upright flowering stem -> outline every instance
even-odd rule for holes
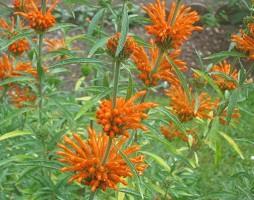
[[[119,79],[120,71],[120,67],[121,63],[119,59],[117,57],[114,63],[114,73],[113,84],[112,101],[113,108],[115,108],[116,104],[117,95]],[[113,140],[113,137],[109,137],[109,138],[105,153],[101,163],[102,163],[103,166],[107,161],[109,155]],[[96,192],[92,192],[90,195],[89,200],[93,200]]]

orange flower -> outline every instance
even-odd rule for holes
[[[14,55],[18,55],[18,56],[22,55],[22,54],[30,49],[30,46],[28,41],[26,40],[28,39],[22,39],[18,40],[10,45],[8,48],[9,52],[13,53]]]
[[[150,102],[146,103],[139,103],[135,104],[135,101],[139,98],[145,95],[146,93],[145,91],[141,91],[128,100],[126,100],[123,98],[117,98],[115,107],[114,109],[111,100],[106,100],[102,101],[98,110],[96,116],[98,123],[102,125],[105,133],[111,137],[114,137],[120,135],[128,135],[128,130],[132,129],[136,130],[137,129],[147,130],[145,126],[141,124],[142,120],[146,119],[148,116],[146,113],[147,110],[156,106],[156,104]]]
[[[51,6],[47,9],[45,13],[43,13],[42,9],[41,11],[38,7],[34,1],[35,0],[31,0],[31,8],[26,12],[16,12],[16,14],[18,14],[26,18],[29,22],[30,27],[36,31],[39,32],[44,32],[48,30],[50,28],[54,26],[56,21],[54,16],[52,15],[52,11],[56,6],[58,2],[58,0],[52,0],[52,2]],[[45,2],[48,3],[48,0]]]
[[[15,55],[18,56],[22,55],[22,54],[30,49],[30,46],[28,40],[24,38],[23,38],[16,41],[9,45],[8,50]],[[15,21],[13,17],[12,20],[11,24],[8,24],[4,19],[0,19],[0,28],[4,31],[3,36],[7,38],[8,39],[10,39],[16,35],[17,35],[17,32],[15,30]],[[19,27],[23,28],[23,26],[22,22],[20,22]]]
[[[0,79],[8,78],[12,76],[13,70],[13,60],[8,58],[10,57],[7,56],[7,55],[3,55],[2,59],[1,57],[0,60]]]
[[[189,136],[192,136],[194,141],[195,141],[195,137],[196,138],[194,130],[189,129],[189,130],[186,131],[186,134],[178,129],[175,125],[171,122],[168,127],[161,127],[161,131],[164,136],[170,141],[174,141],[173,140],[178,138],[184,142],[188,142],[189,140]]]
[[[131,56],[136,45],[136,44],[132,37],[128,36],[125,43],[123,48],[118,57],[118,58],[123,59],[127,59]],[[107,43],[107,49],[109,54],[113,57],[115,57],[116,52],[118,44],[120,37],[120,33],[117,33],[109,39]]]
[[[161,0],[156,0],[156,3],[151,3],[144,7],[145,10],[149,16],[153,24],[146,26],[147,32],[155,37],[155,41],[160,48],[164,49],[175,48],[179,48],[191,35],[193,31],[199,31],[203,29],[198,26],[194,26],[195,23],[199,21],[200,18],[197,12],[193,11],[188,7],[184,5],[178,6],[174,1],[171,5],[170,10],[168,16],[166,16],[166,4],[164,0],[160,1]]]
[[[191,95],[191,99],[189,99],[189,98],[181,86],[172,86],[168,92],[167,91],[167,95],[171,98],[170,106],[172,107],[173,111],[178,117],[180,121],[185,122],[190,121],[194,118],[196,117],[204,119],[209,119],[213,117],[213,113],[211,113],[217,106],[217,101],[212,101],[210,97],[207,93],[203,92],[197,97],[199,98],[195,98],[195,95],[192,94],[192,90],[190,88],[189,90]]]
[[[68,165],[60,170],[63,172],[73,172],[74,174],[69,180],[69,182],[76,181],[84,184],[90,186],[92,191],[96,191],[97,189],[101,189],[105,191],[108,188],[117,189],[117,184],[120,183],[127,185],[125,178],[132,176],[132,172],[130,168],[119,152],[121,148],[123,153],[135,167],[138,173],[141,175],[147,166],[144,162],[144,155],[136,155],[136,152],[140,149],[137,145],[122,149],[124,144],[127,142],[127,138],[122,136],[120,140],[113,140],[114,145],[112,145],[109,154],[108,158],[104,164],[103,162],[107,146],[109,141],[109,137],[104,134],[99,134],[97,135],[95,131],[91,129],[88,129],[89,136],[87,140],[83,140],[79,135],[73,134],[73,139],[66,136],[64,137],[65,145],[61,144],[57,145],[63,150],[56,153],[62,157],[59,161]]]
[[[133,52],[132,59],[137,68],[140,72],[139,77],[144,83],[145,85],[150,86],[156,86],[159,80],[163,80],[168,82],[171,84],[175,84],[179,82],[174,71],[172,66],[168,62],[164,57],[157,70],[154,74],[150,74],[154,68],[156,64],[156,61],[159,55],[159,49],[155,46],[153,42],[151,42],[152,47],[149,50],[149,54],[146,53],[144,48],[138,45],[137,44]],[[187,70],[186,63],[179,59],[178,58],[181,52],[180,50],[174,50],[169,53],[169,56],[178,67],[183,72]]]
[[[225,109],[219,117],[219,120],[222,125],[228,125],[228,123],[227,118],[226,120],[228,114],[227,113],[227,109]],[[240,116],[241,116],[240,113],[239,109],[235,108],[232,114],[231,119],[239,120]]]
[[[33,0],[13,0],[12,3],[13,7],[15,11],[20,11],[29,10],[27,9],[31,8],[31,4]],[[34,0],[34,2],[35,2],[37,6],[39,6],[41,1],[39,0]]]
[[[64,39],[45,39],[44,41],[47,46],[47,51],[50,52],[56,51],[64,49],[67,49],[67,46]]]
[[[32,74],[30,75],[37,76],[37,72],[35,68],[32,67],[31,63],[17,63],[15,67],[13,63],[14,62],[13,59],[9,58],[7,55],[3,55],[2,59],[1,57],[0,60],[0,79],[3,79],[13,77],[20,76],[25,73]]]
[[[232,37],[232,41],[236,43],[236,47],[240,50],[241,50],[249,54],[249,59],[254,60],[254,24],[249,24],[248,26],[249,30],[249,34],[247,34],[242,30],[240,30],[240,35],[233,35]]]
[[[233,70],[230,64],[226,61],[223,62],[217,65],[214,65],[211,70],[212,77],[221,90],[225,91],[226,90],[232,90],[236,88],[237,86],[238,75],[238,71],[237,70]],[[222,73],[228,76],[231,79],[228,79],[219,74],[217,74],[215,73],[217,72]],[[216,74],[212,74],[214,73]]]
[[[11,104],[13,104],[15,107],[20,108],[24,107],[25,105],[29,103],[29,104],[33,103],[36,99],[36,97],[29,87],[27,87],[21,88],[20,86],[16,85],[12,85],[8,92],[8,96],[10,100]]]

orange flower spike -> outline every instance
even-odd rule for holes
[[[8,51],[12,53],[17,56],[20,56],[21,55],[25,52],[29,50],[30,48],[29,41],[28,43],[27,39],[20,39],[13,43],[8,47]]]
[[[164,136],[170,141],[172,141],[176,139],[177,138],[178,138],[184,142],[188,142],[189,141],[188,136],[189,135],[193,136],[195,140],[195,134],[194,130],[190,129],[186,130],[186,134],[183,132],[179,130],[177,130],[179,129],[175,126],[176,125],[171,122],[168,127],[161,127],[161,131]]]
[[[7,93],[10,100],[11,104],[13,104],[15,107],[20,108],[24,107],[26,103],[32,104],[36,99],[36,97],[29,87],[22,88],[16,85],[14,85],[9,89],[8,93]]]
[[[127,185],[127,183],[124,179],[132,176],[131,170],[128,165],[119,153],[118,149],[122,149],[123,145],[127,142],[127,137],[122,137],[119,141],[114,140],[115,144],[116,145],[112,146],[109,152],[109,156],[105,163],[102,163],[103,158],[109,141],[109,137],[104,134],[96,134],[94,130],[88,129],[89,138],[84,140],[76,134],[74,134],[74,138],[64,137],[65,144],[61,144],[57,145],[63,150],[56,153],[61,157],[59,161],[64,163],[66,166],[61,169],[62,172],[70,172],[74,173],[69,180],[69,182],[77,181],[78,182],[90,186],[92,191],[95,191],[99,189],[105,190],[108,188],[117,189],[117,184],[120,183]],[[144,162],[144,156],[135,155],[138,149],[137,147],[130,147],[122,151],[129,159],[133,164],[140,175],[145,170],[147,166]]]
[[[31,0],[31,9],[30,9],[26,12],[16,12],[16,14],[18,14],[26,18],[28,21],[31,28],[38,32],[44,32],[55,25],[56,21],[54,16],[53,16],[51,12],[53,11],[59,1],[60,0],[54,0],[50,7],[49,7],[44,14],[42,10],[40,10],[34,1],[35,0]],[[46,4],[48,2],[47,0]]]
[[[194,95],[190,94],[192,95],[192,99],[190,100],[185,92],[181,86],[177,86],[173,85],[169,91],[167,91],[167,95],[171,98],[170,105],[172,108],[174,113],[178,116],[180,121],[184,122],[191,121],[193,118],[198,117],[204,119],[209,119],[212,117],[211,113],[217,106],[218,101],[212,101],[210,97],[207,93],[201,93],[198,98],[198,102],[199,106],[197,110],[195,110],[195,99]],[[190,91],[191,93],[191,88]]]
[[[254,24],[248,24],[249,34],[246,33],[242,30],[240,30],[240,35],[232,35],[232,41],[236,43],[236,48],[242,51],[247,53],[249,57],[250,60],[254,60]]]
[[[135,48],[132,57],[132,59],[137,68],[140,72],[139,77],[144,83],[145,85],[149,86],[153,86],[157,85],[159,80],[163,80],[168,82],[171,84],[175,84],[179,83],[179,81],[172,67],[165,58],[163,58],[161,63],[156,72],[151,77],[151,73],[155,65],[157,59],[159,55],[159,49],[155,46],[153,41],[150,42],[152,46],[149,50],[149,55],[146,53],[144,48],[138,45],[137,44]],[[178,58],[181,52],[180,50],[175,50],[170,52],[168,56],[172,59],[179,69],[180,70],[184,72],[187,71],[186,63],[181,60]]]
[[[5,54],[1,57],[3,58],[0,58],[0,79],[10,78],[12,76],[13,70],[13,60],[10,58]]]
[[[130,129],[134,130],[139,129],[146,130],[146,128],[141,122],[148,117],[146,111],[156,106],[156,104],[151,102],[139,103],[135,103],[136,100],[145,95],[144,91],[138,93],[128,100],[126,100],[123,98],[117,98],[115,108],[113,108],[111,100],[106,100],[102,101],[98,110],[97,111],[96,116],[98,123],[102,125],[105,133],[111,137],[115,137],[119,135],[127,135]]]
[[[122,51],[120,53],[118,57],[120,59],[127,59],[132,55],[133,51],[135,48],[136,44],[133,38],[129,36],[128,35]],[[108,53],[113,57],[115,57],[116,52],[119,40],[121,35],[119,34],[121,33],[117,33],[111,37],[108,41],[106,46],[107,46]]]
[[[193,25],[200,20],[200,18],[196,11],[191,11],[191,9],[185,5],[177,6],[175,2],[172,3],[170,9],[168,16],[166,16],[166,4],[164,0],[157,0],[153,3],[151,3],[144,7],[144,9],[147,13],[151,20],[152,24],[147,26],[146,27],[147,32],[155,37],[155,41],[158,46],[164,50],[171,48],[179,48],[191,35],[193,31],[201,31],[202,27],[197,26]]]
[[[233,80],[229,80],[225,78],[218,74],[212,74],[212,77],[221,90],[225,91],[226,90],[232,90],[236,88],[237,86],[238,76],[238,72],[237,70],[233,70],[231,65],[226,61],[223,62],[217,65],[214,65],[211,70],[211,73],[216,72],[214,73],[218,72],[222,73],[230,77]]]

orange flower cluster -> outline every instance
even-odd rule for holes
[[[136,45],[136,44],[133,38],[129,36],[128,36],[125,43],[123,48],[118,57],[120,59],[127,59],[131,56]],[[119,40],[121,35],[120,33],[117,33],[109,39],[107,43],[107,49],[109,54],[113,57],[115,57],[116,52],[118,45]]]
[[[185,122],[190,121],[194,118],[196,117],[204,119],[209,119],[213,117],[213,111],[217,106],[218,102],[216,101],[212,101],[210,97],[207,93],[203,92],[196,99],[192,92],[189,88],[191,97],[189,97],[181,86],[173,86],[167,91],[167,95],[171,98],[170,106],[172,107],[174,113],[178,116],[180,121]]]
[[[195,142],[195,136],[196,138],[194,130],[192,130],[190,129],[186,131],[186,134],[178,129],[175,125],[171,122],[168,127],[161,127],[161,131],[164,136],[170,141],[174,141],[173,140],[178,138],[179,139],[183,141],[184,142],[189,142],[189,136],[193,136],[192,137]]]
[[[193,31],[201,31],[203,28],[193,25],[200,20],[200,18],[196,11],[192,11],[188,6],[182,5],[178,8],[177,4],[174,1],[171,5],[168,16],[166,14],[166,4],[164,0],[157,0],[153,4],[151,3],[144,7],[145,10],[149,16],[153,24],[146,26],[147,32],[155,37],[155,41],[160,48],[164,49],[175,48],[179,48],[191,35]]]
[[[30,49],[30,45],[27,39],[23,38],[16,41],[9,45],[8,49],[9,51],[10,52],[17,56],[21,56],[22,54]],[[9,24],[3,19],[0,19],[0,28],[4,31],[3,36],[4,36],[8,39],[10,39],[16,35],[17,33],[15,30],[15,23],[14,18],[12,18],[12,22],[13,23]],[[23,25],[20,21],[19,27],[23,28]]]
[[[226,61],[223,62],[217,65],[214,65],[211,70],[212,76],[212,77],[221,90],[225,91],[226,90],[232,90],[236,88],[237,87],[238,75],[238,71],[231,68],[233,67]],[[227,80],[227,77],[223,77],[223,74],[228,76],[229,77]],[[218,74],[215,73],[222,73],[222,75]],[[214,73],[216,74],[213,74]]]
[[[146,113],[147,110],[156,106],[156,104],[151,102],[141,103],[135,103],[136,100],[146,94],[146,92],[142,91],[136,94],[131,98],[128,101],[123,98],[117,98],[116,105],[113,109],[112,101],[108,100],[102,101],[98,110],[96,116],[98,123],[102,125],[105,133],[111,137],[115,137],[121,135],[128,135],[128,130],[132,129],[134,130],[139,129],[146,130],[145,126],[141,124],[141,121],[147,118],[148,116]]]
[[[29,87],[27,87],[21,88],[20,86],[16,85],[12,85],[8,91],[8,93],[7,93],[11,103],[15,106],[15,107],[20,108],[24,107],[25,105],[29,103],[29,104],[33,103],[36,99],[36,97],[34,93],[33,93]]]
[[[22,55],[22,54],[30,49],[30,46],[28,41],[26,40],[28,39],[22,39],[18,40],[10,45],[8,48],[9,52],[13,53],[14,55],[18,55],[18,56]]]
[[[143,155],[136,155],[136,151],[139,151],[139,146],[132,146],[122,150],[124,143],[125,145],[127,137],[121,137],[121,139],[115,143],[115,145],[110,148],[108,159],[103,163],[104,154],[108,145],[109,139],[108,135],[102,134],[97,135],[95,131],[91,129],[88,129],[89,136],[87,140],[83,140],[79,135],[73,133],[73,140],[65,135],[64,140],[65,144],[61,144],[57,145],[63,150],[58,152],[58,153],[62,158],[58,160],[68,166],[62,168],[61,171],[66,172],[72,172],[75,174],[70,178],[69,182],[76,181],[84,184],[90,186],[92,191],[96,191],[98,189],[106,190],[108,188],[117,189],[117,184],[120,183],[127,185],[125,178],[132,176],[132,172],[130,168],[119,152],[119,149],[121,149],[123,153],[130,161],[135,167],[138,173],[142,174],[147,166],[144,162],[144,158]]]
[[[45,13],[40,9],[38,7],[34,1],[35,0],[31,0],[31,8],[26,12],[16,12],[16,14],[18,14],[26,18],[28,21],[31,28],[38,32],[44,32],[48,30],[50,28],[54,26],[56,21],[54,16],[52,15],[52,11],[56,6],[58,2],[58,0],[54,0],[51,5],[45,12]],[[48,2],[49,1],[46,1],[46,5]]]
[[[227,109],[225,109],[219,117],[219,120],[222,125],[228,125],[228,121],[226,119],[228,114],[227,113]],[[240,112],[238,108],[235,108],[233,112],[231,117],[232,119],[239,120],[240,116],[241,116],[240,113]]]
[[[67,49],[67,46],[64,39],[45,39],[45,41],[44,41],[47,46],[47,51],[50,52],[56,51],[64,49]]]
[[[142,46],[136,45],[136,46],[133,52],[132,59],[138,70],[140,71],[139,78],[143,81],[145,85],[149,86],[153,86],[157,85],[158,81],[162,80],[166,81],[171,84],[175,84],[179,83],[179,82],[171,64],[169,64],[164,55],[161,62],[157,67],[158,69],[152,74],[153,69],[156,64],[157,59],[159,55],[159,49],[155,46],[153,42],[151,42],[152,47],[151,48],[149,54],[146,53],[144,48]],[[170,57],[180,70],[184,72],[185,71],[187,70],[186,63],[179,59],[178,58],[181,52],[180,50],[175,50],[171,52],[170,52],[168,56]]]
[[[240,35],[233,35],[232,37],[232,41],[236,43],[236,47],[240,50],[244,51],[244,52],[248,53],[249,57],[249,59],[254,60],[254,23],[252,23],[248,25],[248,33],[246,33],[242,30],[240,30]]]
[[[37,72],[35,68],[32,67],[31,63],[21,63],[23,62],[17,63],[14,67],[13,63],[13,59],[9,58],[7,55],[3,55],[2,59],[1,57],[0,60],[0,79],[4,79],[7,78],[20,76],[25,73],[30,74],[36,77],[37,76]]]

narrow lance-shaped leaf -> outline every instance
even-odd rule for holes
[[[243,153],[242,152],[238,145],[230,136],[225,133],[221,132],[218,133],[229,143],[229,144],[239,155],[241,158],[242,159],[244,159]]]
[[[184,90],[187,95],[189,100],[191,100],[192,99],[188,84],[186,80],[186,77],[184,77],[184,74],[180,71],[178,67],[171,58],[167,55],[166,54],[167,61],[170,62],[168,63],[172,65],[175,72],[180,81],[181,84]]]
[[[121,34],[118,44],[116,51],[115,57],[118,57],[122,50],[123,50],[126,40],[129,29],[129,24],[128,11],[128,7],[126,2],[124,5],[122,18],[121,29]]]
[[[88,27],[88,35],[92,35],[96,27],[100,21],[104,14],[105,10],[104,7],[103,9],[101,9],[95,14],[90,23]]]

